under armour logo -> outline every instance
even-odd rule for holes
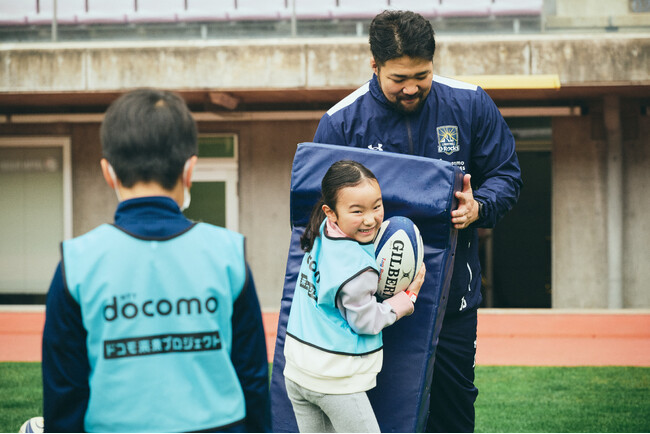
[[[379,143],[377,146],[373,147],[372,145],[368,145],[368,149],[380,151],[383,151],[383,144]]]

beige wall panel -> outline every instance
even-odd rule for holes
[[[647,82],[650,77],[647,69],[650,62],[650,39],[645,37],[636,38],[622,34],[611,34],[589,39],[587,35],[550,39],[543,37],[531,40],[531,74],[545,74],[554,73],[559,74],[561,84],[599,82],[621,82],[634,81]]]
[[[41,45],[41,49],[36,48],[16,51],[6,50],[0,50],[0,62],[2,66],[0,74],[0,89],[16,92],[34,91],[36,89],[46,89],[50,91],[67,90],[80,90],[88,88],[83,72],[84,56],[83,51],[75,50],[45,50]]]
[[[531,74],[530,67],[531,50],[529,41],[523,40],[508,40],[504,37],[497,40],[490,38],[482,38],[478,41],[476,37],[457,37],[453,38],[437,38],[436,51],[434,58],[434,71],[438,74],[445,76],[468,75],[501,75],[506,74],[527,75]]]
[[[318,121],[288,122],[260,122],[253,124],[241,124],[239,140],[240,152],[239,168],[240,172],[240,230],[247,238],[247,257],[252,268],[261,305],[264,310],[279,311],[290,239],[290,224],[289,201],[291,167],[297,144],[313,140]]]
[[[624,192],[623,235],[623,307],[628,308],[650,308],[650,266],[650,203],[648,199],[650,190],[650,119],[650,115],[639,115],[639,103],[633,103],[629,108],[634,117],[629,122],[623,121],[623,136],[630,135],[630,140],[624,140]]]
[[[40,48],[13,50],[0,50],[0,90],[17,92],[22,91],[46,90],[50,91],[69,90],[82,90],[87,88],[86,77],[83,72],[85,57],[83,51],[77,50],[57,50],[45,49],[42,44]],[[22,45],[16,45],[16,48],[22,48]]]
[[[360,38],[328,38],[251,40],[87,42],[49,44],[45,43],[0,44],[0,92],[27,91],[31,92],[124,90],[144,86],[151,86],[180,90],[209,89],[357,87],[369,79],[371,72],[369,65],[370,53],[366,37]],[[650,60],[650,39],[646,33],[631,34],[621,33],[593,35],[495,35],[438,37],[434,72],[444,75],[515,74],[559,74],[562,84],[625,83],[647,83]]]
[[[357,40],[342,40],[338,43],[313,43],[307,45],[307,68],[308,86],[313,88],[332,86],[330,87],[360,86],[371,78],[373,73],[370,64],[371,55],[367,41],[362,41]]]
[[[264,44],[248,45],[244,47],[234,44],[198,46],[189,43],[182,46],[164,46],[120,47],[112,49],[97,49],[89,51],[87,72],[89,89],[118,89],[145,86],[181,89],[201,87],[228,88],[301,87],[306,85],[304,46],[296,44],[291,45],[283,44],[277,46]]]
[[[73,230],[74,236],[79,236],[91,230],[102,223],[112,223],[114,219],[114,213],[118,203],[116,195],[105,182],[101,172],[99,161],[102,155],[99,131],[100,124],[74,124],[72,130],[73,190]]]
[[[552,308],[606,308],[608,299],[607,270],[607,245],[606,222],[605,146],[603,140],[592,140],[592,122],[602,123],[602,116],[594,119],[586,116],[577,118],[557,118],[553,120],[553,148],[552,247],[553,278],[552,283]]]

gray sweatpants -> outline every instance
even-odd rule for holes
[[[349,394],[330,395],[316,392],[306,389],[294,382],[285,378],[286,390],[291,401],[300,433],[332,432],[379,433],[380,429],[366,393],[364,392]]]

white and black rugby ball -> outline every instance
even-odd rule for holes
[[[44,421],[43,417],[33,417],[24,422],[20,428],[18,432],[21,433],[44,433]]]
[[[374,242],[376,260],[379,271],[379,281],[377,295],[384,300],[406,289],[413,280],[423,261],[423,244],[420,232],[416,225],[406,217],[396,216],[388,219],[383,222]]]

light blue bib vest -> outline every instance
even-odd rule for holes
[[[232,337],[231,320],[234,302],[244,287],[246,276],[243,236],[224,229],[199,222],[185,233],[168,240],[158,241],[138,239],[111,225],[103,225],[84,235],[62,244],[64,274],[69,293],[80,305],[84,326],[88,332],[87,345],[90,368],[90,397],[85,419],[85,430],[104,432],[165,432],[207,429],[235,423],[245,418],[244,396],[230,357]]]
[[[287,333],[302,342],[329,352],[348,355],[362,355],[372,353],[382,348],[382,334],[372,335],[360,335],[353,331],[336,306],[336,298],[341,288],[350,280],[368,270],[378,271],[375,259],[373,244],[361,244],[351,238],[329,238],[324,234],[327,220],[320,226],[320,236],[316,238],[312,250],[304,255],[297,281],[287,326]]]

